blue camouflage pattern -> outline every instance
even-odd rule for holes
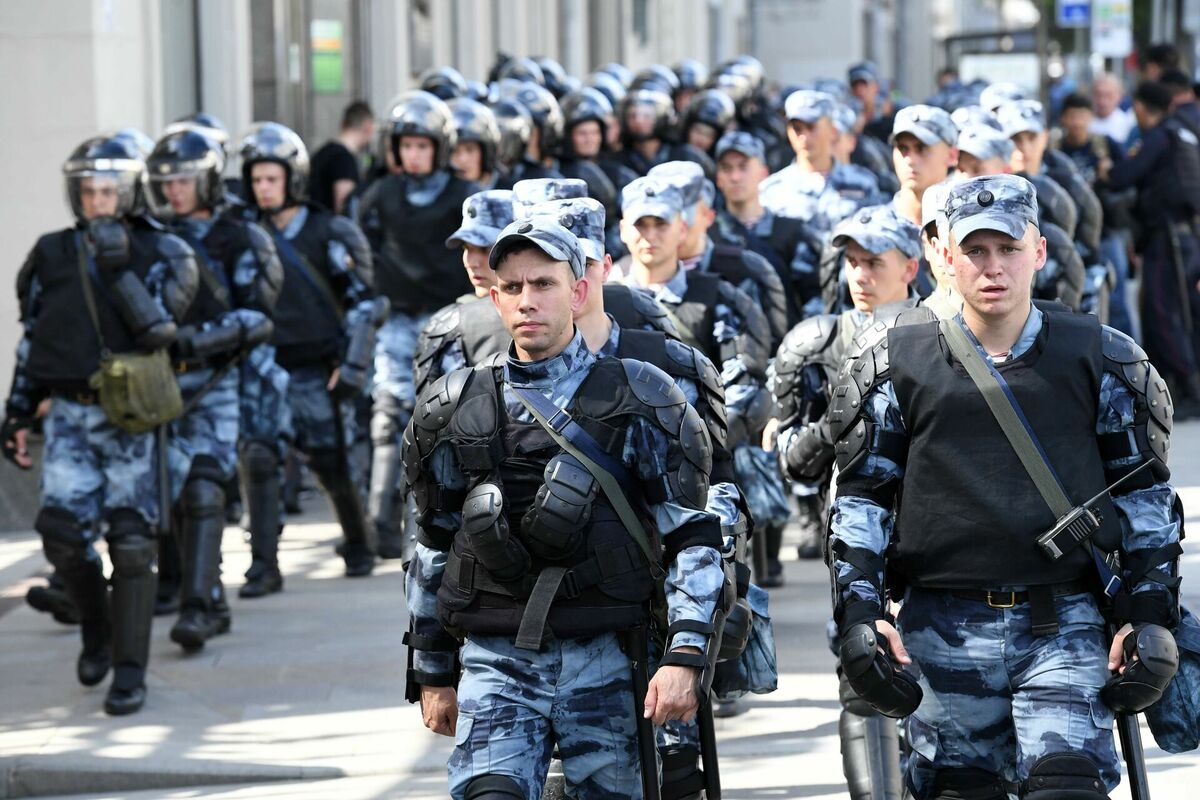
[[[431,314],[427,313],[409,313],[396,311],[392,313],[377,332],[374,360],[374,384],[372,395],[377,403],[385,396],[395,399],[398,408],[405,410],[406,414],[399,422],[401,428],[407,422],[416,401],[416,392],[413,373],[413,363],[416,352],[418,339]]]
[[[958,145],[960,151],[976,157],[981,160],[999,158],[1007,163],[1011,158],[1015,147],[1011,139],[991,125],[980,123],[962,125],[960,129]]]
[[[328,376],[324,368],[305,366],[294,370],[289,374],[288,399],[292,414],[294,435],[293,440],[294,446],[305,453],[324,450],[345,450],[356,438],[356,421],[353,402],[347,399],[336,399],[327,388]]]
[[[535,206],[553,201],[584,198],[588,196],[587,183],[581,179],[571,178],[535,178],[517,181],[512,188],[512,202],[514,219],[522,219],[530,216]]]
[[[255,441],[275,447],[281,460],[286,451],[286,444],[294,434],[291,409],[288,393],[289,375],[275,360],[275,347],[269,344],[261,344],[254,348],[243,358],[238,368],[240,383],[239,401],[240,435],[243,442]]]
[[[864,208],[844,219],[833,231],[832,244],[837,247],[844,246],[849,240],[853,240],[872,253],[880,254],[892,249],[898,250],[907,258],[920,258],[922,250],[920,231],[914,223],[898,214],[894,206],[888,204]]]
[[[935,106],[918,104],[905,107],[896,112],[889,141],[894,144],[897,137],[902,134],[911,134],[928,147],[941,142],[952,147],[956,145],[958,138],[958,129],[951,116],[946,110]]]
[[[795,120],[810,124],[814,123],[822,118],[832,118],[836,111],[837,99],[829,93],[812,89],[802,89],[793,92],[786,97],[784,104],[786,118],[790,121]]]
[[[760,185],[760,201],[763,206],[777,215],[799,219],[808,223],[827,236],[837,223],[860,208],[883,202],[877,179],[870,171],[858,166],[836,162],[828,174],[801,171],[794,163],[765,179]]]
[[[1041,102],[1034,100],[1021,99],[1005,103],[997,108],[996,116],[1006,136],[1011,137],[1023,132],[1041,133],[1046,130],[1045,112]]]
[[[131,434],[112,425],[99,404],[83,404],[55,396],[42,423],[45,439],[42,458],[41,486],[41,506],[65,509],[84,525],[97,523],[116,509],[131,509],[139,513],[147,523],[154,525],[159,517],[154,433]]]
[[[983,229],[1003,232],[1015,239],[1021,239],[1029,224],[1039,226],[1039,211],[1035,187],[1027,180],[1017,175],[998,175],[977,178],[951,184],[946,195],[945,212],[951,233],[956,241],[961,243],[972,232]]]
[[[168,446],[168,470],[170,478],[172,501],[178,500],[196,457],[207,456],[217,463],[225,479],[232,477],[237,466],[240,413],[238,371],[231,368],[197,401],[194,408],[170,424]],[[215,369],[204,369],[179,375],[178,381],[186,405],[216,373]]]

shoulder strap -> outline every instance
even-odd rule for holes
[[[284,261],[294,267],[297,274],[314,288],[325,298],[332,313],[340,324],[343,318],[343,314],[341,304],[327,281],[277,228],[272,223],[265,226],[270,233],[276,244],[278,252]]]
[[[107,349],[103,340],[94,293],[91,283],[90,259],[86,251],[86,246],[81,233],[77,231],[74,236],[78,253],[78,262],[81,286],[88,311],[96,333],[101,353],[106,353]]]

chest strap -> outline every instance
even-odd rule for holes
[[[542,598],[547,604],[554,599],[575,599],[584,591],[608,580],[644,569],[644,562],[635,543],[630,542],[620,547],[596,550],[593,557],[570,568],[548,567],[542,569],[537,577],[529,576],[517,582],[503,583],[498,581],[469,554],[462,555],[452,550],[447,554],[446,574],[466,591],[480,591],[532,602],[543,575],[552,570],[552,578],[558,583],[555,591]]]

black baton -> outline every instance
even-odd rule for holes
[[[644,716],[644,707],[649,685],[647,629],[643,626],[626,631],[627,646],[626,650],[631,662],[634,703],[634,714],[636,722],[639,756],[644,800],[660,800],[661,796],[658,771],[656,739],[653,723]]]
[[[1138,714],[1115,713],[1115,718],[1129,785],[1131,800],[1150,800],[1150,795],[1140,730],[1138,722]],[[1116,626],[1109,625],[1109,639],[1115,638]]]

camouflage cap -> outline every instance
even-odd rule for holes
[[[835,126],[840,133],[844,134],[852,132],[856,126],[858,114],[849,104],[839,102],[836,106],[832,119]]]
[[[999,175],[976,178],[952,185],[947,195],[945,210],[951,233],[959,244],[970,234],[979,230],[994,230],[1018,239],[1022,238],[1029,224],[1038,225],[1038,208],[1035,187],[1025,179],[1014,175]]]
[[[585,255],[588,260],[603,261],[605,253],[605,230],[606,216],[603,204],[593,198],[574,198],[539,203],[530,210],[529,218],[533,219],[544,216],[554,220],[576,236]]]
[[[501,233],[489,255],[489,266],[494,270],[502,258],[515,246],[524,241],[531,242],[550,258],[567,263],[576,279],[584,277],[586,258],[577,238],[573,233],[562,226],[553,217],[541,216],[536,219],[517,220],[507,226]]]
[[[518,181],[513,187],[513,202],[515,218],[520,219],[527,217],[532,207],[538,204],[555,200],[588,197],[587,183],[581,179],[561,178],[545,178],[543,179],[529,179]]]
[[[472,195],[465,200],[462,207],[462,226],[445,241],[447,248],[452,249],[467,244],[479,247],[491,247],[499,236],[501,231],[514,220],[513,207],[513,192],[508,190],[486,190]]]
[[[1017,100],[1000,106],[996,113],[1005,136],[1011,137],[1023,132],[1041,133],[1046,130],[1046,126],[1044,109],[1041,103],[1035,100]]]
[[[852,240],[876,255],[895,248],[908,258],[918,258],[921,253],[920,232],[916,225],[909,220],[899,216],[891,205],[879,205],[861,209],[841,221],[833,231],[832,244],[838,248]]]
[[[671,221],[682,214],[684,209],[683,197],[679,189],[663,179],[646,176],[632,181],[623,188],[621,195],[621,203],[623,218],[631,222],[649,216]]]
[[[718,140],[715,150],[716,159],[719,160],[726,152],[737,152],[751,159],[757,159],[765,164],[766,160],[765,148],[761,140],[746,131],[729,131]]]
[[[665,181],[679,189],[682,197],[685,214],[693,211],[696,204],[702,201],[711,208],[715,201],[715,188],[707,178],[702,165],[691,161],[672,161],[655,166],[648,172],[648,176]]]
[[[922,196],[922,230],[931,223],[937,221],[940,215],[944,220],[946,201],[951,185],[957,182],[956,178],[950,177],[927,188]]]
[[[1026,90],[1014,83],[1008,82],[997,82],[989,85],[981,90],[979,98],[979,105],[986,109],[993,112],[1000,106],[1010,102],[1026,99],[1029,95]]]
[[[982,160],[998,158],[1006,162],[1010,159],[1014,150],[1014,143],[1004,133],[990,126],[981,124],[969,124],[960,129],[958,145],[961,152],[966,153]]]
[[[962,129],[970,125],[985,125],[993,128],[998,131],[1002,131],[1002,127],[993,112],[979,105],[966,105],[955,109],[951,114],[951,119],[959,129],[961,136]]]
[[[879,74],[878,69],[874,63],[869,61],[864,61],[851,66],[848,71],[848,80],[850,84],[860,81],[864,81],[879,82]]]
[[[900,109],[895,115],[892,132],[889,138],[889,143],[894,144],[898,135],[911,134],[928,147],[942,141],[951,146],[956,146],[958,131],[948,112],[935,106],[917,104]]]
[[[785,101],[785,108],[786,116],[789,121],[795,120],[812,124],[823,118],[832,118],[837,104],[836,98],[827,93],[814,90],[802,89],[789,94]]]

